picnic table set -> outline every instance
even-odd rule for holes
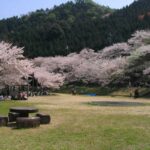
[[[7,126],[12,123],[15,123],[16,127],[19,128],[30,128],[39,127],[41,123],[42,124],[49,124],[51,120],[51,119],[50,115],[41,113],[37,113],[39,110],[37,108],[31,107],[11,107],[9,110],[8,116],[0,116],[0,126]],[[30,116],[29,114],[31,113],[36,113],[36,115],[34,116]]]

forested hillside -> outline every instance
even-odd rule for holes
[[[90,0],[76,0],[76,2],[69,2],[53,8],[54,9],[39,10],[23,16],[19,18],[15,17],[3,20],[0,21],[0,40],[3,40],[7,42],[11,42],[19,46],[25,46],[25,54],[27,57],[48,56],[62,55],[66,55],[72,52],[79,52],[83,48],[88,47],[97,50],[101,49],[104,47],[112,44],[118,42],[126,41],[131,35],[134,32],[138,29],[145,29],[150,27],[150,0],[140,0],[136,1],[132,4],[120,10],[113,10],[107,7],[104,7],[96,4]]]

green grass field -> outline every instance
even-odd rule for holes
[[[39,97],[33,97],[28,100],[30,101],[6,101],[0,102],[0,114],[7,115],[10,107],[15,106],[33,106],[38,107],[40,111],[51,115],[52,120],[50,125],[42,125],[38,128],[32,129],[13,129],[9,127],[0,127],[0,150],[65,150],[150,150],[150,99],[132,99],[121,97],[98,97],[80,96],[76,96],[61,94],[59,94],[55,96]],[[101,102],[109,102],[108,105],[97,105]],[[114,104],[113,101],[120,105],[113,106],[109,104]],[[133,104],[128,106],[129,102]],[[93,106],[92,103],[97,103]],[[140,105],[135,105],[138,103]]]

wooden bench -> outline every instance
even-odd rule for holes
[[[40,124],[49,124],[51,120],[51,119],[50,115],[46,114],[39,113],[35,115],[40,118]]]
[[[7,126],[8,122],[8,117],[2,116],[0,116],[0,126]]]
[[[40,118],[38,117],[18,117],[16,120],[17,129],[18,128],[35,128],[40,126]]]
[[[9,120],[9,122],[15,122],[16,120],[20,115],[19,113],[13,112],[9,112],[8,116]]]

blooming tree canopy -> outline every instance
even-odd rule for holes
[[[116,59],[105,58],[105,59],[101,57],[101,53],[97,53],[90,49],[83,49],[79,54],[75,53],[73,53],[65,57],[57,56],[58,57],[40,58],[35,58],[33,62],[36,66],[44,68],[44,70],[48,71],[50,73],[57,73],[62,75],[65,80],[66,83],[75,82],[82,82],[87,84],[90,83],[97,83],[103,85],[110,83],[113,79],[112,76],[114,77],[118,75],[122,72],[123,67],[125,66],[126,60],[125,58],[120,57],[114,58]]]
[[[39,57],[32,60],[32,62],[24,58],[23,53],[23,49],[15,47],[10,44],[2,42],[0,44],[0,86],[9,85],[19,84],[23,84],[24,81],[22,77],[28,78],[29,74],[33,74],[42,87],[54,88],[58,88],[65,83],[69,83],[80,82],[87,84],[95,83],[103,86],[107,85],[111,83],[115,83],[119,82],[126,83],[130,81],[134,82],[138,81],[138,84],[146,82],[150,82],[148,78],[150,74],[150,31],[138,31],[132,35],[132,37],[125,43],[120,43],[114,44],[101,50],[97,52],[91,49],[85,48],[79,53],[72,53],[67,56],[59,56],[43,58],[44,57]]]
[[[118,80],[118,82],[129,82],[129,80],[133,80],[134,83],[133,77],[137,80],[140,78],[144,78],[144,76],[150,74],[149,68],[150,66],[150,57],[149,53],[150,47],[149,43],[150,39],[150,31],[136,31],[132,36],[127,43],[118,43],[111,46],[105,48],[97,52],[93,50],[88,48],[84,49],[79,53],[72,53],[67,56],[60,56],[44,58],[40,57],[33,60],[35,66],[44,68],[47,72],[52,73],[57,73],[63,77],[66,83],[77,82],[81,82],[87,84],[92,83],[96,83],[102,85],[106,85]],[[139,82],[143,82],[143,80],[139,80]]]
[[[31,60],[29,60],[23,56],[23,48],[19,48],[8,43],[2,42],[0,44],[0,87],[2,88],[7,85],[21,85],[28,84],[28,78],[29,76],[34,74],[34,76],[42,87],[44,87],[57,88],[63,84],[63,76],[60,74],[51,73],[49,72],[43,67],[42,66],[38,67],[38,62],[36,67],[33,67],[33,64]],[[37,59],[40,60],[40,59],[41,58]]]
[[[56,89],[63,85],[64,81],[64,77],[60,74],[56,73],[58,74],[48,72],[48,71],[43,68],[37,68],[39,67],[35,68],[34,72],[34,76],[37,80],[39,84],[43,87],[51,88]]]
[[[32,64],[29,60],[25,59],[23,55],[23,48],[19,48],[15,46],[11,46],[13,45],[8,43],[2,42],[0,42],[0,86],[2,87],[6,85],[15,85],[26,84],[26,81],[22,78],[28,78],[29,74],[33,72]]]

